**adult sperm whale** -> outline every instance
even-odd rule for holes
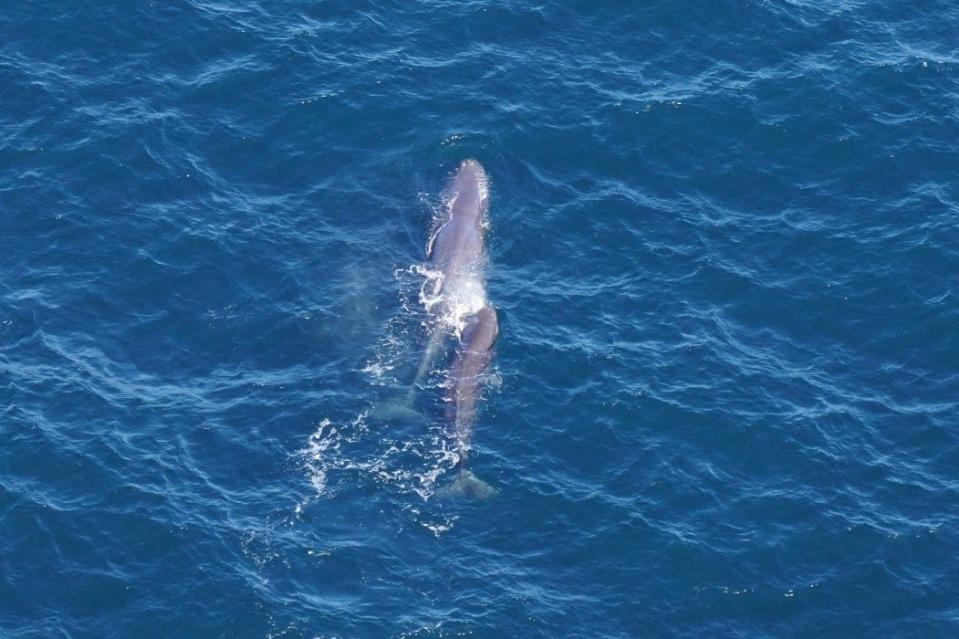
[[[488,206],[488,178],[482,166],[476,160],[464,160],[446,189],[444,214],[428,242],[427,253],[435,276],[431,312],[436,319],[433,332],[417,374],[418,382],[427,371],[451,329],[459,329],[456,352],[447,383],[449,408],[454,443],[459,457],[459,475],[443,492],[448,495],[484,498],[495,494],[495,490],[466,469],[478,399],[485,372],[492,358],[491,350],[498,334],[498,322],[495,310],[485,295],[485,270],[488,260],[485,246]]]

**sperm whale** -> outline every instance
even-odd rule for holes
[[[444,492],[448,495],[484,498],[494,495],[496,491],[466,468],[477,410],[477,404],[485,373],[492,359],[492,349],[499,332],[496,310],[487,299],[485,287],[485,272],[488,261],[484,238],[488,227],[488,178],[482,166],[476,160],[465,160],[459,166],[445,191],[443,213],[427,245],[427,257],[435,275],[430,312],[437,319],[417,375],[417,382],[427,372],[450,331],[457,333],[458,342],[447,382],[449,414],[453,440],[459,459],[459,475]]]

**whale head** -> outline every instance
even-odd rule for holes
[[[449,192],[453,202],[452,207],[452,217],[458,221],[469,221],[478,225],[482,223],[488,209],[488,176],[479,161],[468,159],[461,162],[450,184]]]

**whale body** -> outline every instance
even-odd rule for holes
[[[492,357],[492,349],[499,332],[496,310],[487,300],[485,288],[485,271],[488,261],[484,238],[488,227],[488,178],[483,168],[476,160],[464,160],[459,167],[445,191],[443,213],[427,245],[427,256],[436,279],[433,297],[438,301],[430,310],[437,321],[417,376],[418,381],[426,371],[451,329],[458,334],[454,358],[447,382],[448,415],[458,457],[459,475],[445,491],[445,495],[484,498],[496,494],[495,490],[466,469],[481,387]]]

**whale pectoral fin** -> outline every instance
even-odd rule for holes
[[[446,222],[437,227],[428,240],[426,250],[426,259],[433,259],[433,252],[436,240],[440,233],[444,230],[448,223]]]
[[[500,493],[493,486],[479,478],[475,474],[468,470],[462,470],[450,484],[436,491],[437,496],[444,499],[456,499],[485,500],[495,497]]]
[[[427,421],[426,417],[412,407],[412,402],[408,399],[399,398],[391,400],[387,400],[376,405],[371,412],[371,417],[380,421],[408,423],[410,424],[423,423]]]

